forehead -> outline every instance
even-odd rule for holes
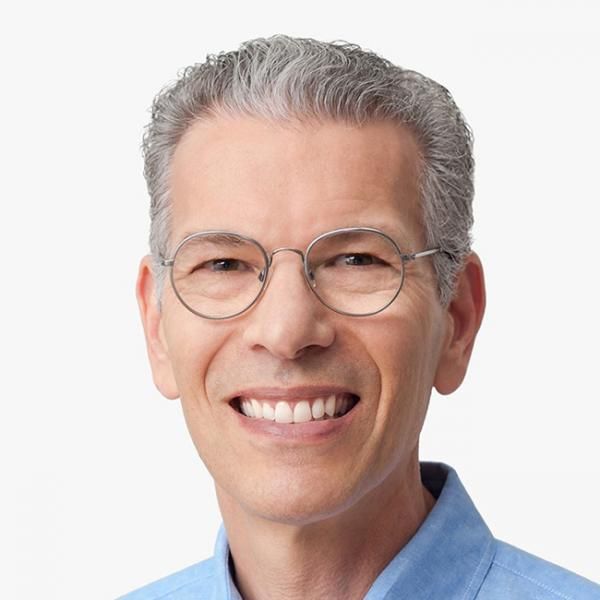
[[[171,165],[170,180],[173,215],[172,238],[177,241],[190,232],[211,229],[231,229],[275,244],[278,232],[286,233],[284,244],[291,244],[290,231],[294,234],[294,243],[303,243],[323,231],[346,226],[365,225],[378,227],[394,235],[420,237],[421,215],[418,190],[419,148],[412,135],[406,128],[391,122],[376,122],[361,126],[352,126],[336,122],[312,124],[299,123],[280,125],[249,117],[219,117],[195,123],[188,130],[176,148]]]

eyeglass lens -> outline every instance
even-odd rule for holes
[[[323,303],[336,311],[358,316],[375,313],[384,308],[397,296],[403,281],[403,260],[396,247],[386,236],[370,231],[333,232],[310,245],[307,255],[308,273],[312,290]],[[258,298],[264,286],[267,267],[267,255],[257,242],[233,234],[213,233],[193,236],[180,246],[175,255],[172,270],[173,287],[182,302],[193,312],[209,318],[226,318],[243,312]]]

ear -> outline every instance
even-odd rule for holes
[[[169,399],[177,399],[179,394],[170,360],[164,330],[164,324],[163,313],[159,310],[155,292],[155,282],[152,270],[151,256],[145,256],[141,261],[136,286],[136,294],[145,336],[148,355],[155,385],[162,394]]]
[[[456,390],[462,382],[465,376],[476,336],[482,321],[485,308],[485,287],[483,269],[479,258],[475,253],[471,253],[465,260],[465,264],[457,279],[454,297],[447,309],[447,331],[433,385],[440,394],[449,394]]]

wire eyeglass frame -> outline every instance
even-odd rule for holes
[[[346,316],[359,317],[371,316],[380,313],[391,305],[398,296],[404,284],[405,272],[405,263],[436,254],[443,251],[440,247],[433,248],[413,253],[403,253],[392,237],[377,228],[359,226],[339,228],[321,234],[310,242],[305,251],[290,247],[279,247],[268,253],[258,241],[238,233],[226,230],[211,230],[196,232],[187,236],[178,243],[170,259],[161,257],[160,266],[169,268],[171,285],[178,299],[184,307],[197,316],[212,320],[222,320],[234,318],[246,312],[259,301],[266,287],[274,256],[280,252],[289,251],[297,254],[302,258],[304,277],[309,287],[319,301],[332,311]],[[402,262],[402,275],[398,288],[390,300],[382,307],[374,311],[363,313],[353,313],[337,309],[325,301],[316,290],[316,282],[310,271],[310,266],[307,259],[313,247],[322,240],[339,234],[367,232],[378,234],[391,243]],[[222,316],[214,316],[203,314],[191,307],[181,296],[174,280],[174,271],[173,267],[178,253],[183,246],[192,239],[210,235],[229,235],[254,245],[260,252],[264,260],[265,267],[259,274],[261,286],[253,300],[244,308],[230,315]]]

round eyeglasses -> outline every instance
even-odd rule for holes
[[[269,253],[255,240],[237,233],[226,231],[203,231],[186,236],[177,246],[171,259],[161,259],[161,265],[170,268],[170,279],[174,292],[184,306],[198,316],[209,319],[225,319],[234,317],[246,311],[257,302],[265,288],[275,254],[285,251],[294,252],[302,258],[305,278],[311,290],[324,305],[338,313],[350,316],[369,316],[381,312],[397,298],[404,280],[405,263],[440,252],[439,247],[404,255],[391,237],[380,230],[368,227],[347,227],[321,234],[310,243],[305,252],[294,248],[278,248]]]

